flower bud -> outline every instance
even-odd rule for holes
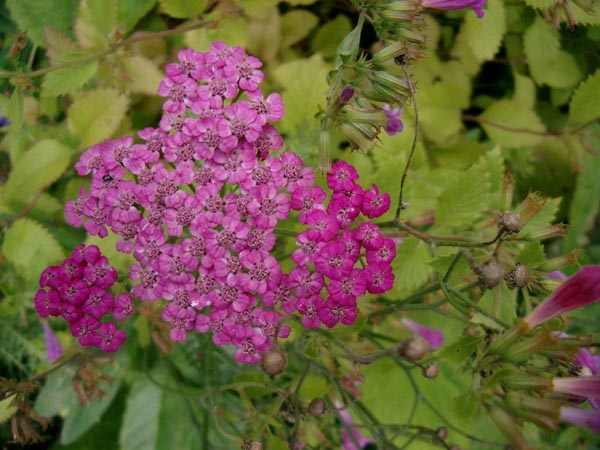
[[[281,374],[284,370],[287,364],[287,359],[285,355],[281,352],[277,350],[272,350],[264,353],[261,358],[261,367],[263,371],[272,377]]]
[[[507,209],[511,207],[512,202],[515,185],[515,180],[511,176],[507,174],[503,180],[502,186],[501,205],[502,209]]]
[[[311,415],[318,416],[322,415],[326,410],[327,406],[325,402],[322,398],[318,397],[312,399],[308,406],[308,411]]]
[[[528,285],[529,279],[529,271],[526,266],[519,263],[517,263],[513,270],[506,275],[505,278],[507,285],[510,289],[519,288],[523,288]]]
[[[539,211],[543,207],[547,200],[536,193],[530,193],[525,199],[519,206],[517,212],[519,214],[521,221],[521,226],[526,225]]]
[[[500,264],[493,260],[488,260],[481,266],[477,268],[476,272],[479,276],[479,280],[486,288],[491,289],[497,286],[501,283],[504,278],[505,272]]]
[[[263,450],[263,444],[258,441],[244,441],[242,445],[242,450]]]
[[[438,376],[439,372],[439,368],[437,364],[435,362],[431,362],[422,368],[422,372],[423,376],[430,379],[434,379]]]
[[[331,171],[331,141],[330,132],[323,130],[320,135],[319,146],[319,163],[318,170],[323,173],[327,173]]]
[[[446,427],[439,427],[436,431],[436,435],[439,440],[444,441],[447,439],[448,435],[448,431]]]
[[[500,217],[500,221],[498,225],[500,229],[508,233],[518,233],[521,229],[521,220],[519,214],[511,211],[504,211]]]
[[[399,356],[403,357],[410,361],[417,361],[423,358],[430,350],[430,346],[426,339],[418,335],[414,335],[402,341],[401,342],[397,351]]]
[[[355,89],[350,85],[346,85],[342,90],[340,93],[339,100],[342,103],[346,103],[352,99],[355,93]]]

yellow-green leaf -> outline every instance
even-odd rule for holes
[[[580,84],[573,96],[570,106],[569,121],[572,125],[577,125],[586,123],[594,120],[600,117],[600,103],[598,100],[598,94],[600,91],[600,70],[597,71]]]
[[[311,48],[314,52],[318,52],[326,57],[335,56],[339,44],[352,29],[352,25],[347,16],[340,14],[331,21],[319,28],[314,37],[311,44]]]
[[[281,16],[281,29],[282,31],[281,46],[286,47],[290,46],[298,42],[307,36],[310,32],[318,23],[318,17],[309,11],[303,10],[293,10]]]
[[[127,98],[114,89],[99,89],[78,96],[67,112],[67,119],[69,131],[81,140],[81,146],[86,147],[107,139],[116,131],[127,110],[128,102]]]
[[[5,233],[2,251],[8,260],[19,272],[26,280],[31,281],[35,280],[47,266],[57,263],[64,257],[64,251],[56,239],[40,224],[32,220],[25,218],[21,218],[14,222]]]
[[[120,61],[129,79],[128,87],[131,92],[138,92],[152,95],[156,95],[159,84],[163,77],[163,73],[158,68],[154,62],[140,55],[123,56]]]
[[[210,43],[217,41],[223,41],[229,45],[236,45],[245,47],[248,41],[247,30],[247,21],[244,17],[232,16],[222,18],[218,17],[207,17],[207,19],[213,19],[217,20],[217,24],[216,28],[203,28],[186,33],[184,40],[186,45],[199,51],[208,51]]]
[[[85,0],[87,3],[89,11],[90,22],[103,34],[107,36],[114,30],[117,24],[117,0]]]
[[[523,146],[533,146],[541,142],[543,135],[539,134],[544,132],[545,128],[541,121],[532,108],[516,100],[508,100],[504,99],[493,103],[481,114],[482,125],[491,140],[495,143],[505,147],[511,148]]]
[[[82,87],[93,77],[97,70],[98,64],[98,60],[92,60],[71,65],[51,72],[46,75],[42,86],[45,96],[57,96],[71,93],[78,90]],[[81,52],[67,54],[61,61],[62,63],[77,60],[87,55],[87,53]]]
[[[487,4],[487,8],[483,18],[478,18],[473,11],[467,11],[464,26],[464,30],[468,39],[467,41],[473,53],[479,60],[483,61],[491,59],[499,50],[506,28],[506,21],[504,5],[502,0],[490,0]]]
[[[192,18],[197,16],[205,10],[207,5],[207,0],[160,0],[161,9],[170,16],[176,18]]]

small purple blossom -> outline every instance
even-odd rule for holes
[[[47,359],[49,362],[53,362],[60,358],[63,354],[63,350],[59,341],[53,330],[47,322],[43,320],[43,326],[45,342],[47,353]]]
[[[413,321],[407,318],[403,318],[402,321],[403,324],[412,331],[423,337],[428,342],[431,349],[436,350],[442,346],[444,342],[444,335],[440,330],[428,327]]]

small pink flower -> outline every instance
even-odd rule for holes
[[[413,332],[418,334],[426,339],[432,349],[435,350],[439,348],[443,345],[444,339],[444,335],[440,330],[428,327],[425,326],[406,318],[402,318],[402,323]]]
[[[50,362],[54,362],[62,356],[63,352],[60,342],[52,329],[49,324],[45,321],[43,321],[43,325],[45,342],[47,353],[47,360]]]

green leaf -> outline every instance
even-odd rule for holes
[[[247,382],[258,383],[262,384],[269,385],[270,381],[268,376],[263,372],[247,371],[236,375],[233,379],[235,383],[242,383]],[[272,393],[272,391],[266,387],[252,386],[240,386],[240,390],[241,389],[246,392],[249,397],[254,398],[258,398]]]
[[[598,102],[597,96],[600,91],[600,69],[580,84],[574,94],[570,104],[569,123],[573,125],[585,124],[600,117],[600,102]]]
[[[207,0],[159,0],[162,10],[172,17],[181,19],[186,18],[192,18],[197,16],[205,10],[207,5]]]
[[[362,26],[359,22],[341,41],[336,50],[335,66],[338,67],[344,62],[348,62],[350,60],[354,60],[357,58],[360,44],[360,39],[362,31]]]
[[[553,7],[559,3],[559,0],[525,0],[525,3],[530,6],[534,8],[544,10],[549,9]]]
[[[8,261],[12,263],[25,279],[29,281],[35,280],[47,266],[60,262],[64,257],[64,251],[54,237],[40,224],[32,220],[25,218],[21,218],[14,222],[10,228],[6,231],[2,247],[2,251]]]
[[[338,44],[340,42],[352,31],[352,24],[347,16],[340,14],[331,21],[320,27],[317,31],[311,43],[311,48],[314,53],[320,53],[325,57],[331,57],[336,55]]]
[[[526,244],[517,257],[516,262],[529,267],[535,266],[545,260],[546,257],[544,251],[543,245],[538,241],[531,241]]]
[[[10,129],[12,131],[18,131],[22,127],[24,119],[24,99],[23,92],[20,88],[15,88],[12,94],[8,103],[8,108],[7,115],[11,122]]]
[[[158,87],[163,77],[163,73],[158,68],[155,62],[141,55],[132,55],[128,56],[123,56],[120,60],[123,68],[129,79],[128,87],[131,92],[138,92],[153,95],[157,94]]]
[[[573,56],[569,53],[561,49],[558,32],[554,29],[542,19],[538,17],[532,26],[525,32],[524,39],[524,47],[530,71],[534,80],[539,84],[546,84],[552,87],[561,88],[573,87],[581,79],[581,73]]]
[[[42,86],[43,91],[45,96],[57,96],[71,93],[78,90],[82,87],[93,77],[97,70],[98,66],[98,60],[79,63],[56,70],[47,74],[44,79]],[[64,63],[75,60],[88,55],[88,53],[82,52],[75,52],[67,55],[60,61]]]
[[[478,337],[467,334],[460,337],[452,343],[441,348],[437,353],[438,357],[446,360],[451,363],[462,363],[476,351],[481,339]]]
[[[594,227],[594,220],[597,215],[600,208],[600,154],[584,151],[582,156],[581,171],[578,175],[574,195],[570,204],[569,217],[569,226],[565,245],[567,249],[571,249],[587,244],[586,233]]]
[[[159,424],[161,404],[161,389],[154,384],[145,377],[141,377],[135,382],[127,399],[119,441],[122,450],[155,450],[157,438],[159,431]]]
[[[309,11],[303,10],[293,10],[281,16],[281,29],[282,33],[281,42],[281,47],[288,47],[295,44],[305,38],[318,23],[318,17]]]
[[[128,98],[121,94],[115,89],[99,89],[94,91],[89,92],[77,97],[67,112],[67,120],[69,131],[81,140],[81,146],[86,147],[107,139],[114,133],[125,116],[128,105]]]
[[[502,0],[490,0],[487,4],[487,8],[483,18],[478,18],[474,11],[468,11],[465,18],[464,27],[468,41],[467,41],[475,57],[482,61],[490,60],[499,50],[506,28],[505,10]]]
[[[493,142],[507,148],[511,148],[523,146],[534,146],[542,142],[543,136],[535,133],[543,133],[545,128],[541,121],[532,108],[527,106],[519,101],[503,99],[493,103],[479,116],[482,120],[482,125],[489,137]]]
[[[85,0],[88,5],[91,22],[101,33],[107,36],[116,28],[117,22],[117,0]]]
[[[156,0],[118,0],[118,22],[124,26],[126,31],[133,29],[140,19],[141,19],[153,8],[156,3]]]
[[[396,276],[394,293],[401,295],[411,292],[422,285],[433,273],[432,268],[427,264],[431,258],[427,244],[413,237],[408,237],[397,249],[397,256],[392,263],[395,275]]]
[[[100,30],[95,22],[97,20],[89,2],[86,0],[80,2],[75,23],[75,34],[79,43],[81,48],[88,50],[106,50],[110,44],[110,42],[107,35]]]
[[[562,198],[549,198],[535,216],[521,229],[520,235],[525,236],[529,233],[548,227],[554,223]]]
[[[6,3],[12,18],[18,25],[21,30],[26,31],[29,37],[36,46],[45,47],[43,32],[46,27],[59,31],[64,34],[69,34],[71,30],[74,18],[74,14],[77,9],[78,0],[7,0]]]
[[[317,126],[317,121],[314,116],[319,110],[319,104],[323,104],[327,85],[326,80],[328,69],[321,56],[317,54],[307,59],[301,59],[282,64],[273,70],[273,77],[284,88],[282,96],[287,111],[280,124],[281,132],[294,132],[299,125]]]
[[[3,191],[3,196],[6,203],[18,206],[28,205],[37,193],[57,180],[69,166],[72,150],[55,140],[45,139],[37,143],[19,159],[13,163],[14,165]]]
[[[12,404],[15,397],[10,397],[0,401],[0,424],[10,419],[15,412],[17,412],[17,407]]]
[[[247,46],[248,40],[247,31],[248,25],[247,20],[243,17],[233,15],[224,18],[216,17],[207,17],[207,20],[212,19],[217,20],[217,28],[203,28],[185,33],[184,42],[188,47],[203,51],[208,50],[211,43],[217,41],[223,41],[229,45]]]
[[[182,395],[164,390],[162,394],[160,413],[158,421],[158,433],[155,450],[192,449],[197,449],[202,448],[201,433],[208,433],[208,429],[204,430],[200,429],[198,419],[196,419],[193,411],[195,399]],[[196,409],[200,409],[198,405]]]
[[[329,384],[326,378],[320,375],[314,374],[310,374],[306,376],[306,377],[300,389],[299,394],[301,398],[308,402],[317,397],[322,397],[326,395],[330,390]]]
[[[472,225],[488,207],[490,182],[486,160],[482,158],[468,170],[457,175],[443,191],[437,201],[435,209],[435,224],[433,228],[436,233],[451,232]]]

